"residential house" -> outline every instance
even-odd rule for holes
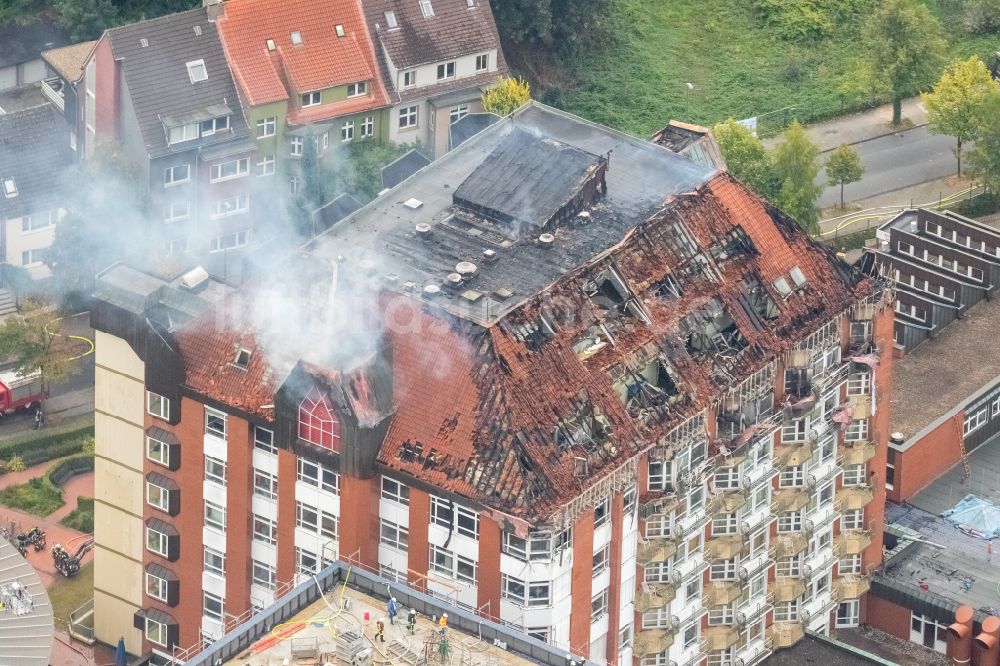
[[[420,143],[428,147],[436,157],[449,151],[450,125],[468,114],[482,111],[482,91],[508,72],[493,16],[488,0],[362,0],[369,28],[377,48],[383,75],[393,95],[393,104],[389,126],[389,139],[399,143]]]
[[[499,622],[574,657],[602,664],[755,664],[812,633],[865,622],[869,571],[881,561],[884,487],[871,481],[885,466],[891,384],[891,291],[881,281],[852,270],[808,238],[795,223],[723,172],[622,133],[534,103],[484,130],[337,224],[293,257],[273,256],[268,279],[230,288],[206,278],[165,282],[122,264],[99,275],[92,314],[96,335],[95,627],[100,641],[125,640],[131,652],[184,660],[213,643],[247,646],[252,635],[239,626],[261,608],[291,608],[298,585],[320,571],[353,567],[403,593],[428,595],[492,637]],[[271,318],[235,317],[264,309]]]
[[[78,142],[77,130],[82,118],[85,94],[83,81],[86,63],[97,41],[89,41],[45,51],[41,55],[53,74],[41,82],[41,91],[62,114],[68,128],[70,147],[77,152]]]
[[[0,26],[0,90],[31,84],[52,76],[41,56],[42,51],[62,46],[69,43],[64,32],[47,19],[40,18],[25,25],[10,23]]]
[[[4,263],[23,268],[35,279],[48,277],[51,269],[44,263],[45,251],[52,245],[56,226],[65,213],[64,193],[67,171],[73,160],[64,125],[58,111],[51,105],[46,103],[30,109],[0,115],[0,223],[2,227],[1,244]],[[5,295],[0,295],[0,306],[7,305]]]
[[[78,133],[88,160],[93,157],[97,143],[103,139],[116,141],[147,185],[152,205],[149,230],[168,254],[205,255],[245,247],[252,237],[255,217],[250,172],[256,150],[215,24],[206,8],[198,8],[108,30],[97,42],[84,67],[84,111]]]
[[[369,140],[385,140],[388,135],[385,110],[390,101],[378,73],[378,66],[358,0],[290,0],[281,4],[279,11],[271,0],[230,0],[212,9],[218,12],[218,24],[224,47],[247,109],[249,122],[257,147],[254,177],[269,179],[277,173],[288,193],[297,193],[303,182],[298,164],[309,141],[320,155],[335,146]]]

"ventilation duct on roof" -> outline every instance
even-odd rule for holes
[[[419,223],[415,225],[415,231],[418,237],[425,240],[430,238],[432,234],[432,228],[430,224],[424,223]]]
[[[189,291],[196,291],[207,285],[209,279],[209,275],[206,269],[200,265],[183,274],[180,279],[180,286]]]
[[[463,280],[468,280],[475,276],[478,269],[476,265],[470,262],[462,261],[455,265],[455,271],[461,276]]]
[[[553,234],[547,233],[542,233],[538,238],[538,244],[542,247],[547,249],[552,247],[554,243],[555,238]]]
[[[482,258],[483,262],[489,264],[493,264],[499,261],[499,254],[495,250],[491,249],[485,249],[482,254]]]

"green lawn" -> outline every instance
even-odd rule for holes
[[[77,575],[71,578],[66,578],[59,575],[56,581],[48,590],[49,597],[53,608],[55,626],[57,630],[66,630],[70,614],[94,596],[94,564],[90,562],[82,567]]]
[[[94,507],[94,498],[77,497],[77,508],[60,521],[60,525],[82,532],[89,533],[93,533]]]
[[[809,122],[858,109],[864,102],[844,96],[839,90],[840,79],[859,53],[860,20],[839,29],[837,34],[807,44],[784,41],[751,12],[749,0],[615,0],[610,21],[610,39],[596,39],[579,54],[561,59],[563,76],[544,74],[548,81],[563,82],[560,105],[575,114],[646,137],[673,118],[709,125],[728,117],[743,118],[794,106],[799,118]],[[984,58],[1000,47],[1000,36],[972,37],[961,27],[961,3],[950,0],[926,0],[945,25],[954,56],[979,55]],[[532,46],[522,50],[508,43],[512,63],[531,74]],[[544,82],[539,93],[547,100]],[[787,116],[779,112],[773,120]],[[686,83],[695,85],[689,93]]]
[[[64,504],[60,489],[53,485],[47,474],[45,476],[30,479],[27,483],[6,488],[0,491],[0,504],[15,509],[22,510],[41,517],[47,516]]]

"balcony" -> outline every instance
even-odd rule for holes
[[[637,611],[642,613],[653,608],[661,608],[673,601],[676,596],[676,589],[675,585],[668,583],[662,583],[652,584],[643,582],[635,602]]]
[[[838,601],[857,598],[869,591],[870,587],[870,580],[869,576],[852,575],[846,575],[835,580],[833,584],[833,593]]]
[[[677,545],[674,540],[667,538],[656,538],[639,541],[637,549],[637,560],[641,565],[645,565],[651,562],[660,562],[668,560],[677,551]]]
[[[658,654],[670,648],[674,640],[674,634],[667,629],[663,628],[657,629],[639,629],[636,635],[633,645],[633,655],[640,658]]]
[[[781,489],[774,493],[772,500],[773,513],[778,513],[797,510],[807,505],[809,501],[809,493],[807,489],[803,487],[794,487]]]
[[[847,442],[842,447],[842,456],[844,465],[859,465],[864,464],[871,460],[875,455],[876,451],[876,444],[873,442]]]
[[[801,465],[810,459],[813,455],[814,451],[814,447],[812,441],[802,441],[804,442],[786,443],[779,443],[774,446],[774,458],[778,467],[792,467]]]
[[[852,419],[862,419],[871,417],[873,414],[872,399],[870,395],[859,395],[848,398],[852,413]]]
[[[727,649],[733,645],[739,640],[740,632],[737,627],[729,625],[719,625],[715,626],[710,626],[704,630],[702,634],[705,650],[710,652]]]
[[[776,559],[795,556],[805,550],[808,543],[807,537],[801,533],[784,533],[778,535],[772,542],[772,556]]]
[[[730,603],[739,598],[742,592],[742,588],[739,581],[712,581],[705,585],[705,593],[703,598],[703,602],[706,607],[725,605]]]
[[[851,363],[843,363],[838,365],[835,369],[829,371],[817,378],[814,378],[814,384],[819,392],[824,393],[829,389],[839,385],[848,380]]]
[[[861,554],[867,548],[872,544],[871,530],[853,530],[844,532],[835,537],[835,551],[839,557]]]
[[[720,491],[709,500],[707,511],[710,515],[726,514],[734,512],[741,506],[745,504],[748,494],[747,489],[728,489]]]
[[[804,630],[802,624],[797,622],[775,622],[769,629],[774,649],[789,647],[793,645],[803,638],[804,634]]]
[[[676,494],[672,493],[641,503],[639,509],[639,517],[644,520],[647,520],[653,516],[670,514],[679,505],[679,500]]]
[[[858,486],[856,487],[844,487],[837,491],[837,497],[836,504],[839,511],[854,510],[863,508],[873,500],[874,495],[872,486]]]
[[[50,100],[59,111],[64,111],[65,103],[64,92],[63,88],[64,84],[62,80],[58,77],[52,77],[41,81],[41,90],[44,96]]]
[[[738,555],[742,550],[743,546],[743,538],[740,534],[729,535],[714,537],[705,542],[705,550],[707,559],[732,559]]]
[[[799,578],[777,578],[771,585],[774,602],[778,603],[791,601],[800,597],[804,594],[806,586],[804,580]]]

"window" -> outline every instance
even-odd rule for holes
[[[987,422],[989,413],[988,407],[984,406],[972,414],[965,417],[963,433],[967,436],[984,425]]]
[[[183,253],[187,251],[188,243],[187,239],[182,238],[180,239],[167,240],[163,245],[164,251],[167,255],[174,255]]]
[[[257,560],[252,560],[252,580],[253,584],[259,585],[269,590],[275,590],[275,569],[271,566]]]
[[[502,574],[502,598],[507,599],[522,607],[548,607],[551,603],[550,582],[527,583],[517,578]]]
[[[164,207],[164,223],[171,223],[183,220],[188,219],[190,215],[190,202],[182,201],[180,202],[172,202]]]
[[[466,103],[461,105],[453,106],[450,110],[450,122],[452,125],[469,114],[469,107]]]
[[[204,567],[206,572],[223,577],[225,576],[225,553],[216,550],[205,546],[204,551]]]
[[[170,499],[169,490],[148,481],[146,483],[146,499],[148,504],[163,511],[170,511]]]
[[[594,527],[596,528],[602,526],[610,520],[610,498],[606,498],[597,504],[594,509]]]
[[[845,441],[863,441],[868,439],[868,418],[862,419],[855,419],[850,422],[844,436]]]
[[[296,548],[296,569],[299,574],[307,575],[312,574],[317,572],[319,563],[317,557],[311,553],[300,548]]]
[[[302,179],[296,175],[292,175],[289,179],[289,186],[291,194],[296,194],[301,190]]]
[[[692,623],[685,628],[683,632],[683,644],[686,649],[696,644],[699,638],[699,627],[697,623]]]
[[[313,92],[305,93],[301,95],[301,106],[305,108],[315,106],[321,103],[321,91],[315,91]]]
[[[947,625],[936,621],[931,617],[922,615],[911,611],[911,629],[910,640],[923,645],[940,653],[945,653],[947,630]]]
[[[262,470],[254,469],[254,494],[269,499],[277,499],[278,489],[278,481],[276,476]]]
[[[404,505],[409,505],[409,487],[393,479],[383,476],[382,478],[381,497]]]
[[[44,256],[44,251],[35,249],[35,250],[22,251],[21,256],[21,266],[33,266],[43,264]]]
[[[733,624],[735,613],[734,604],[718,606],[710,608],[708,616],[708,624],[712,625]]]
[[[190,166],[186,164],[172,166],[165,169],[164,174],[164,185],[167,187],[190,181]]]
[[[209,592],[204,592],[203,601],[203,616],[213,620],[221,622],[223,619],[223,612],[224,603],[222,598]]]
[[[595,622],[604,616],[608,611],[608,590],[606,589],[592,598],[592,610],[591,621]]]
[[[421,11],[424,18],[429,18],[434,16],[434,12],[432,7],[431,0],[419,0]]]
[[[845,510],[842,516],[841,523],[841,528],[844,530],[859,530],[863,529],[864,521],[864,509]]]
[[[331,494],[339,494],[339,474],[336,470],[299,458],[298,463],[297,479]]]
[[[842,557],[838,563],[838,570],[840,575],[850,575],[859,574],[861,571],[861,556],[858,554]]]
[[[788,467],[782,470],[779,477],[779,488],[796,487],[800,487],[804,485],[804,465],[797,465],[799,466]]]
[[[722,468],[715,473],[713,480],[716,489],[723,490],[731,490],[740,488],[740,465],[730,467],[726,467]]]
[[[297,514],[297,526],[313,532],[319,532],[318,510],[299,501],[296,502]]]
[[[796,599],[790,601],[775,603],[774,608],[774,618],[775,622],[798,621],[798,607],[799,601]]]
[[[786,425],[783,425],[781,429],[781,443],[791,443],[802,442],[806,440],[806,434],[808,430],[808,417],[797,419]]]
[[[888,490],[892,490],[893,488],[895,472],[895,464],[894,466],[896,451],[891,445],[887,451],[886,476],[885,485]]]
[[[13,198],[17,196],[18,192],[14,178],[3,178],[3,189],[5,198]]]
[[[387,26],[390,30],[398,28],[398,23],[394,11],[386,11],[384,14],[386,21]]]
[[[437,65],[437,79],[442,80],[456,77],[455,76],[455,61],[444,63]]]
[[[212,165],[211,170],[210,181],[215,182],[232,179],[248,175],[248,158],[244,158]]]
[[[477,577],[476,563],[472,560],[431,544],[430,549],[430,560],[429,569],[440,574],[447,576],[464,583],[475,585]]]
[[[303,152],[304,145],[304,141],[303,137],[299,137],[291,137],[290,141],[291,151],[291,155],[294,157],[298,157],[302,156]]]
[[[711,565],[710,572],[710,580],[734,580],[736,577],[736,559],[728,560],[714,560]]]
[[[400,109],[399,114],[399,128],[402,129],[418,127],[418,106],[410,106]]]
[[[713,536],[718,536],[737,533],[738,527],[738,513],[734,512],[723,516],[712,518],[712,532]]]
[[[275,135],[276,131],[276,117],[267,117],[256,121],[256,134],[257,138],[267,138]]]
[[[865,484],[867,477],[867,464],[860,464],[858,465],[849,465],[845,466],[843,474],[843,486],[859,486]]]
[[[256,164],[256,175],[259,177],[274,175],[275,171],[275,165],[276,163],[274,155],[262,155]]]
[[[450,529],[454,529],[461,535],[471,538],[478,538],[478,515],[473,511],[457,505],[450,501],[432,495],[431,500],[431,522]]]
[[[169,143],[174,144],[196,139],[199,135],[199,125],[195,123],[169,128],[168,139]]]
[[[147,436],[146,440],[147,444],[146,451],[146,457],[151,461],[163,466],[170,467],[170,446],[166,443],[156,439],[151,436]]]
[[[668,462],[650,460],[648,464],[648,480],[647,485],[649,491],[664,491],[668,489],[670,482],[670,466]]]
[[[643,629],[654,629],[669,626],[669,620],[670,616],[668,607],[660,607],[643,612],[641,620]]]
[[[487,54],[476,55],[476,61],[475,68],[476,72],[485,71],[489,69],[489,55]]]
[[[277,530],[277,526],[276,522],[257,514],[253,514],[253,539],[273,545],[276,544]]]
[[[653,538],[666,537],[670,536],[673,519],[672,514],[658,514],[648,518],[645,523],[645,534],[646,538]]]
[[[169,549],[169,539],[168,535],[146,526],[146,549],[153,553],[164,557],[168,557]]]
[[[247,212],[249,208],[249,194],[243,193],[230,198],[218,200],[214,202],[211,216],[214,219]],[[234,244],[229,247],[235,247],[246,243],[247,232],[243,231],[238,234],[231,234],[212,240],[212,245],[209,251],[219,251],[225,249],[229,249],[221,239],[231,239]],[[237,235],[242,237],[242,243],[238,243]]]
[[[371,137],[374,135],[374,116],[367,116],[362,122],[360,128],[360,135],[362,138]]]
[[[164,579],[158,577],[148,572],[145,573],[145,591],[147,595],[153,598],[164,602],[168,602],[168,582]]]
[[[325,449],[336,451],[340,451],[340,422],[333,412],[326,396],[321,393],[315,386],[299,405],[299,412],[298,435],[300,439]]]
[[[169,399],[147,390],[147,412],[153,416],[165,420],[169,418],[169,412],[170,404]]]
[[[347,97],[354,97],[366,95],[368,91],[367,82],[358,82],[358,83],[347,84]]]
[[[836,625],[838,628],[845,627],[855,627],[859,625],[859,599],[854,599],[840,603],[837,610]]]
[[[200,59],[199,60],[188,62],[186,64],[187,69],[191,83],[201,82],[208,79],[207,71],[205,65],[204,60]]]
[[[527,627],[524,631],[529,636],[543,642],[548,642],[550,637],[552,628],[550,627]]]
[[[802,513],[800,509],[799,511],[784,512],[780,514],[777,523],[777,529],[779,533],[786,532],[800,531],[802,526]]]
[[[277,448],[274,444],[272,431],[255,425],[253,429],[254,441],[254,448],[269,454],[277,454]]]
[[[801,554],[789,557],[778,559],[776,565],[776,577],[798,577],[801,573]]]
[[[58,211],[52,210],[45,212],[31,215],[27,215],[21,218],[21,227],[22,233],[27,233],[51,227],[58,221],[59,217]]]
[[[380,543],[405,552],[408,546],[408,529],[388,520],[382,519],[381,522],[380,539]]]
[[[1000,415],[1000,397],[995,397],[991,403],[991,416],[994,417]]]
[[[204,522],[205,526],[222,532],[226,532],[226,508],[211,501],[206,500],[204,507]]]
[[[226,439],[226,426],[227,418],[225,413],[211,408],[205,407],[205,434],[217,436],[222,439]]]
[[[593,555],[592,570],[593,576],[597,576],[610,567],[610,544],[606,545],[599,551]]]
[[[213,135],[218,132],[223,132],[229,128],[229,116],[222,116],[200,122],[200,133],[202,137],[205,137]]]
[[[166,624],[158,622],[148,617],[145,617],[144,635],[148,641],[162,647],[167,647],[168,639],[168,628]]]
[[[699,577],[688,582],[685,589],[685,598],[688,603],[692,602],[701,596],[702,584],[702,579]]]
[[[351,141],[354,136],[354,121],[352,120],[350,121],[345,121],[342,126],[341,131],[341,141],[344,142]]]
[[[623,515],[626,517],[630,517],[633,513],[636,507],[637,499],[637,489],[634,484],[623,493]]]

